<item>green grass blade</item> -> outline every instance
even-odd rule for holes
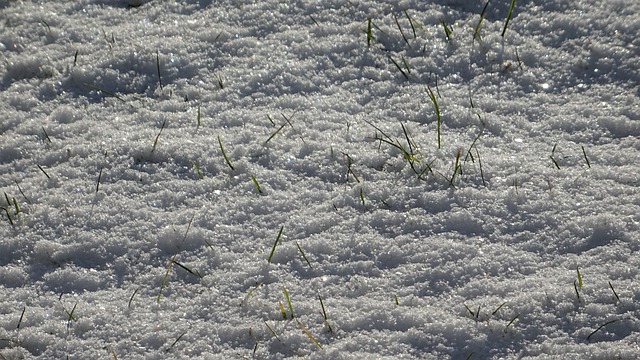
[[[319,343],[313,336],[306,328],[303,324],[296,319],[296,321],[298,325],[301,329],[308,337],[318,348],[322,348],[322,347]]]
[[[310,268],[313,268],[310,262],[306,256],[304,252],[297,241],[296,240],[296,245],[299,251],[303,258],[306,262]]]
[[[430,87],[427,87],[429,97],[431,100],[434,106],[436,114],[437,120],[437,133],[438,149],[442,148],[441,147],[441,116],[439,106],[435,95],[431,89]]]
[[[268,262],[271,263],[272,258],[275,252],[276,247],[280,239],[283,232],[284,226],[281,226],[281,227],[273,245],[271,252],[268,258]]]
[[[258,283],[253,287],[252,287],[245,297],[243,299],[240,304],[241,307],[249,298],[257,288],[263,285],[262,283]]]
[[[226,153],[222,144],[220,136],[218,134],[218,140],[219,146],[221,150],[224,160],[231,170],[235,170],[228,157]]]
[[[512,0],[510,6],[505,23],[501,36],[504,37],[506,31],[512,15],[515,5],[515,0]]]
[[[444,29],[446,38],[447,38],[447,41],[450,41],[450,36],[452,33],[452,31],[450,27],[445,23],[444,18],[443,20],[441,17],[440,22]]]
[[[393,15],[394,19],[397,26],[400,32],[402,37],[406,44],[410,47],[410,44],[405,34],[404,33],[397,17],[394,13]]]
[[[294,318],[294,314],[291,301],[290,296],[286,288],[284,286],[283,288],[283,292],[285,296],[289,310],[289,311],[291,318]]]
[[[396,61],[390,56],[389,57],[389,58],[392,62],[397,68],[405,78],[407,80],[409,80],[409,77]]]
[[[576,269],[577,272],[578,286],[579,291],[580,290],[582,290],[583,284],[583,280],[578,266]]]
[[[156,299],[157,302],[160,302],[162,293],[163,290],[166,285],[170,271],[172,267],[174,262],[175,256],[173,256],[170,260],[161,284],[161,287]]]
[[[255,176],[253,175],[251,175],[251,178],[258,192],[261,194],[263,193],[259,184]]]
[[[473,40],[478,39],[479,41],[480,37],[479,32],[483,21],[485,17],[485,13],[490,2],[490,0],[488,0],[483,9],[480,15],[480,18],[474,30]]]
[[[370,47],[371,41],[375,39],[372,32],[372,20],[373,19],[369,18],[367,20],[367,28],[366,32],[367,38],[367,47]]]
[[[273,133],[271,135],[265,142],[265,144],[267,143],[281,131],[286,125],[286,123],[282,125]]]
[[[191,161],[193,167],[197,174],[199,179],[202,180],[204,177],[201,172],[199,166],[193,161]]]

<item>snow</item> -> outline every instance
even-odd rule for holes
[[[517,2],[505,35],[501,36],[511,1],[491,1],[475,40],[473,35],[485,2],[449,1],[205,1],[4,1],[0,1],[0,192],[0,356],[5,359],[309,358],[314,359],[634,359],[640,351],[640,100],[640,2],[544,1]],[[441,112],[440,148],[436,112],[428,91],[432,91]],[[441,21],[453,30],[448,40]],[[369,19],[373,38],[366,42]]]

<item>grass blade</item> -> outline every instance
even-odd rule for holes
[[[177,343],[184,335],[186,335],[187,332],[182,333],[175,341],[174,341],[170,347],[165,350],[165,352],[169,352]]]
[[[240,304],[241,307],[248,299],[253,293],[257,288],[263,285],[263,283],[258,283],[253,287],[252,287],[245,297],[243,299]]]
[[[26,306],[24,306],[20,317],[17,325],[16,329],[19,329],[21,325],[26,309]]]
[[[218,134],[218,142],[223,156],[225,161],[231,170],[235,170],[228,157],[223,147],[220,136]]]
[[[303,258],[306,262],[310,268],[313,268],[310,262],[306,256],[304,252],[297,241],[296,240],[296,245],[299,251]]]
[[[615,290],[610,281],[608,283],[615,297],[620,304],[621,302],[621,301],[618,295]]]
[[[255,176],[253,175],[251,175],[251,178],[258,192],[261,194],[263,193],[259,184]]]
[[[288,292],[286,288],[284,286],[283,288],[283,292],[285,296],[289,310],[292,319],[293,317],[294,319],[294,314],[290,297]]]
[[[159,140],[159,138],[162,132],[166,125],[166,120],[164,120],[161,126],[161,128],[154,141],[151,152],[152,153],[155,151],[157,144]]]
[[[37,164],[36,165],[41,171],[48,179],[52,179],[51,178],[47,173],[42,167],[41,165]]]
[[[618,319],[614,319],[614,320],[609,321],[601,325],[590,334],[587,336],[586,340],[589,341],[592,336],[599,331],[604,327],[607,325],[614,323],[618,321]]]
[[[133,300],[135,296],[139,290],[139,288],[137,288],[133,293],[129,300],[128,304],[128,308],[131,308],[131,305]]]
[[[474,31],[473,39],[476,40],[476,39],[480,40],[479,29],[480,31],[481,25],[485,17],[485,13],[490,2],[490,0],[488,0],[483,9],[480,15],[480,19],[475,28]]]
[[[162,292],[167,283],[169,274],[174,262],[175,256],[173,256],[170,260],[161,284],[161,287],[156,299],[157,302],[160,302]]]
[[[510,6],[505,23],[501,36],[504,37],[506,30],[512,15],[515,5],[515,0],[512,0]]]
[[[506,324],[505,331],[518,319],[521,314],[516,314],[518,315],[515,315],[507,325]]]
[[[159,52],[157,49],[156,54],[156,59],[157,71],[159,83],[160,89],[163,90],[163,86],[161,76],[160,64],[159,57]]]
[[[268,262],[271,263],[272,258],[274,254],[276,247],[280,239],[283,232],[284,226],[282,226],[276,238],[274,243],[270,254],[268,258]]]
[[[581,146],[584,157],[585,160],[587,165],[588,165],[588,168],[591,168],[590,162],[587,156],[584,146]]]
[[[396,15],[394,13],[393,15],[394,19],[397,26],[400,32],[402,37],[406,44],[410,47],[410,44],[402,29],[398,19]]]
[[[101,167],[99,173],[97,181],[96,190],[96,194],[99,190],[100,184],[103,168],[104,167]]]
[[[113,97],[122,102],[126,102],[124,99],[115,93],[111,92],[93,84],[89,83],[84,83],[82,84],[94,90],[99,91],[107,95],[108,96]]]
[[[296,319],[296,321],[298,325],[301,329],[309,338],[318,348],[322,348],[322,347],[319,343],[313,336],[304,326],[303,324]]]
[[[441,147],[441,116],[439,106],[435,95],[431,89],[430,87],[427,87],[429,97],[431,100],[434,106],[436,114],[437,120],[437,133],[438,149],[442,148]]]
[[[416,32],[416,27],[414,24],[414,22],[411,17],[408,13],[407,9],[403,10],[403,11],[409,22],[411,27],[414,39],[417,37]]]
[[[197,114],[197,126],[196,130],[198,130],[201,125],[201,109],[200,105],[198,105]]]
[[[405,78],[407,80],[409,80],[409,78],[407,74],[394,59],[390,56],[389,57],[389,58],[392,62],[397,68]]]
[[[576,270],[577,271],[578,287],[579,290],[582,290],[583,284],[583,280],[580,271],[579,272],[579,267],[577,267]]]
[[[265,144],[267,143],[281,131],[286,125],[286,123],[282,125],[273,133],[271,135],[265,142]]]
[[[446,24],[444,20],[441,17],[440,22],[444,29],[447,40],[448,41],[450,41],[450,36],[452,33],[451,27]]]
[[[266,321],[267,320],[263,320],[264,323],[269,330],[278,341],[281,341],[275,332],[269,325]]]
[[[372,26],[373,28],[372,20],[373,19],[369,18],[367,20],[367,28],[366,32],[367,38],[367,47],[370,47],[371,41],[375,39],[372,32]]]
[[[199,166],[193,161],[191,161],[193,167],[197,174],[199,179],[202,180],[204,177],[201,172]]]

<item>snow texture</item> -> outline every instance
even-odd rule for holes
[[[327,1],[88,0],[68,1],[0,0],[0,354],[3,359],[241,359],[636,359],[640,351],[640,14],[639,1],[539,0],[517,1],[503,37],[510,0],[478,1]]]

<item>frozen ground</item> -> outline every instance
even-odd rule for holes
[[[145,1],[137,8],[116,0],[42,1],[5,0],[0,2],[0,349],[1,359],[156,359],[179,358],[228,359],[634,359],[640,351],[640,93],[640,1],[518,0],[503,38],[510,0],[491,0],[478,27],[483,1],[216,1]],[[441,115],[440,137],[434,100]]]

